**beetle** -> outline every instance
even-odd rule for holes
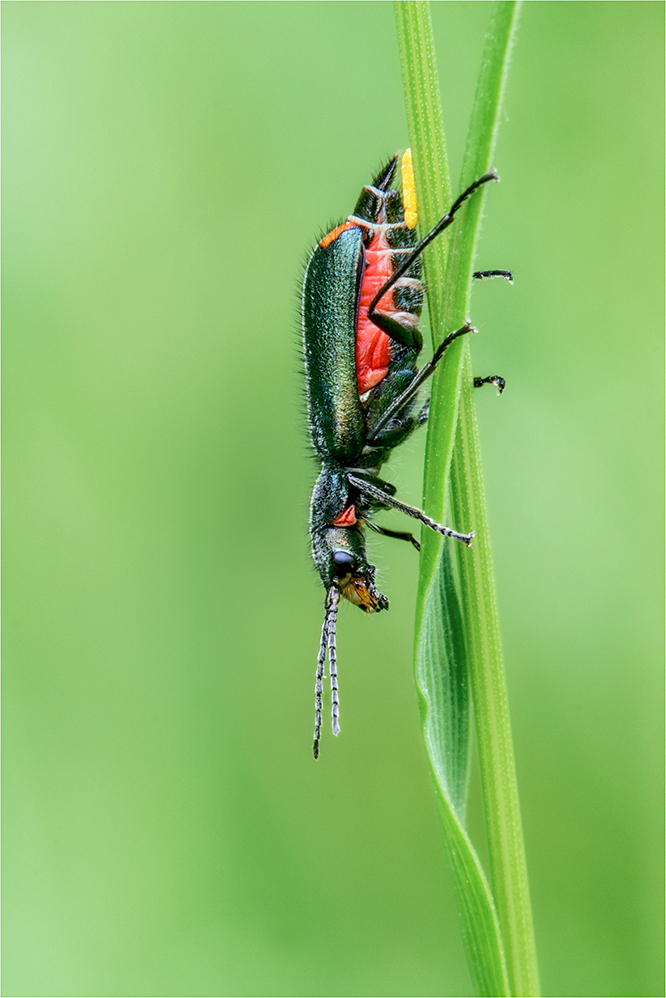
[[[426,289],[421,280],[421,255],[426,246],[451,225],[459,208],[485,183],[499,179],[494,169],[474,181],[420,243],[416,236],[417,212],[410,150],[401,157],[396,154],[362,190],[353,213],[319,240],[306,264],[302,294],[302,327],[308,424],[312,445],[321,468],[312,492],[309,521],[312,557],[326,592],[324,617],[316,669],[313,757],[319,757],[325,660],[329,659],[333,734],[340,733],[336,650],[336,618],[341,597],[369,613],[387,610],[390,602],[375,586],[375,568],[366,558],[364,528],[420,546],[412,533],[384,529],[371,516],[383,508],[395,508],[443,535],[471,546],[474,532],[462,533],[436,522],[423,511],[397,500],[394,486],[378,477],[381,468],[393,450],[427,419],[428,403],[420,404],[417,395],[449,345],[460,336],[475,331],[469,322],[446,336],[429,362],[419,370],[416,363],[424,341],[418,326]],[[492,382],[501,394],[505,381],[497,375],[473,380],[476,386]],[[480,271],[473,276],[479,280],[499,276],[512,281],[509,271]],[[402,193],[393,186],[400,161]]]

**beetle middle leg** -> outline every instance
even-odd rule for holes
[[[395,415],[403,409],[417,393],[422,385],[434,372],[436,366],[445,351],[455,339],[463,335],[477,330],[467,321],[462,327],[448,335],[438,347],[433,356],[415,376],[406,388],[385,411],[381,418],[373,428],[368,442],[372,443]]]

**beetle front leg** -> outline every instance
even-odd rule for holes
[[[382,505],[399,510],[409,516],[419,520],[426,526],[442,535],[451,537],[462,542],[467,546],[471,546],[474,536],[474,530],[467,534],[461,533],[438,523],[424,512],[416,507],[410,506],[394,498],[387,490],[389,484],[377,479],[372,482],[348,472],[346,478],[351,486],[363,495]]]
[[[420,551],[420,543],[411,533],[391,530],[383,527],[364,517],[363,522],[374,531],[382,535],[410,542],[415,547],[417,551]]]

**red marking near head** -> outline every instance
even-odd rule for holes
[[[354,505],[348,505],[332,522],[332,526],[344,527],[351,526],[357,523],[356,513]]]
[[[356,226],[351,223],[347,222],[338,226],[324,237],[319,243],[320,248],[324,249],[334,241],[343,232]]]

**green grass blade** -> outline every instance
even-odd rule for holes
[[[457,342],[448,351],[434,379],[426,451],[423,503],[430,514],[460,529],[476,529],[477,539],[471,552],[424,532],[416,627],[415,670],[426,747],[437,789],[462,915],[470,965],[480,994],[538,995],[538,980],[521,827],[478,443],[468,342]],[[450,204],[441,108],[428,4],[398,0],[396,10],[408,119],[423,232],[429,229]],[[425,260],[434,341],[462,324],[469,313],[472,265],[484,192],[479,192],[466,206],[451,231],[448,248],[441,239],[430,248]],[[459,190],[490,168],[518,5],[512,1],[494,4],[471,119]],[[492,896],[463,826],[469,748],[467,687],[472,689],[491,862]]]
[[[408,125],[418,199],[420,233],[424,234],[441,218],[452,203],[451,187],[444,133],[442,109],[429,6],[420,0],[396,0],[395,7]],[[427,450],[436,451],[438,463],[449,469],[452,454],[460,391],[460,342],[454,344],[447,353],[457,358],[458,363],[440,364],[434,378],[437,390],[433,389],[443,409],[438,419],[438,435],[428,434]],[[423,255],[426,283],[429,289],[437,289],[427,298],[433,336],[444,329],[449,332],[450,318],[443,312],[442,293],[446,283],[447,265],[447,240],[444,236],[427,248]],[[421,578],[434,573],[440,547],[438,537],[428,530],[422,540]],[[429,508],[431,515],[441,521],[444,513],[444,494],[436,489],[430,489]]]
[[[462,392],[451,471],[451,502],[453,521],[472,523],[477,535],[472,551],[455,552],[459,570],[461,601],[464,607],[463,622],[475,720],[489,852],[492,890],[500,925],[512,995],[530,996],[539,994],[538,973],[507,696],[488,521],[483,482],[469,343],[465,343],[461,349],[463,366]],[[492,161],[502,94],[517,11],[515,3],[501,2],[495,4],[474,103],[460,183],[462,188],[493,165]],[[480,199],[469,206],[464,226],[452,238],[451,256],[460,260],[461,271],[471,273],[481,205]]]
[[[455,566],[449,546],[428,531],[423,536],[415,650],[415,674],[425,745],[437,793],[447,849],[462,918],[464,939],[471,972],[479,995],[509,995],[509,988],[498,920],[486,878],[464,827],[464,810],[469,761],[469,691],[465,646],[465,633],[457,591]],[[421,232],[427,231],[445,213],[451,201],[439,88],[428,4],[397,0],[396,13],[408,119],[418,196]],[[460,346],[456,343],[447,353],[447,363],[440,365],[432,394],[437,430],[432,432],[432,414],[428,433],[426,466],[434,473],[426,476],[424,501],[430,514],[444,520],[446,489],[453,453],[460,386]],[[443,238],[431,246],[424,256],[432,330],[438,341],[452,329],[453,309],[445,294],[448,279],[446,242]]]
[[[538,973],[515,771],[495,588],[481,467],[470,354],[468,348],[464,354],[463,393],[452,463],[451,486],[453,518],[467,515],[474,524],[476,535],[473,548],[458,557],[462,605],[475,608],[472,614],[463,613],[463,618],[483,794],[493,896],[500,924],[512,995],[531,996],[539,994]]]
[[[444,831],[444,840],[462,921],[463,938],[476,993],[483,996],[501,996],[510,994],[498,920],[488,884],[477,855],[465,830],[460,798],[464,798],[468,756],[468,725],[467,681],[462,650],[450,647],[459,637],[459,628],[450,628],[450,621],[442,611],[443,602],[457,608],[455,589],[451,580],[438,573],[434,583],[435,597],[428,602],[422,630],[422,642],[417,654],[415,670],[424,739]],[[451,778],[458,766],[461,778],[456,785]]]

